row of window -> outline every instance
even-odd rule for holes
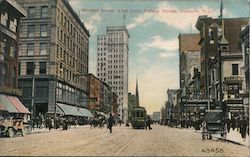
[[[7,39],[2,40],[5,42],[0,42],[0,60],[4,60],[4,56],[9,56],[13,58],[17,58],[17,51],[16,44],[9,45],[7,42]]]
[[[108,49],[109,54],[110,53],[115,52],[117,53],[118,52],[123,52],[123,49]]]
[[[105,46],[106,44],[106,42],[98,42],[98,46]]]
[[[108,36],[111,37],[123,37],[124,36],[123,32],[119,33],[118,32],[116,33],[108,33]]]
[[[65,14],[58,8],[57,9],[57,19],[60,19],[60,23],[63,27],[64,25],[65,30],[67,30],[70,35],[81,45],[83,46],[87,44],[84,44],[88,42],[88,41],[86,33],[82,32],[83,31],[79,32],[77,31],[77,27],[76,29],[72,23],[69,18],[67,18]],[[84,36],[82,35],[83,33],[84,35]]]
[[[98,51],[106,51],[106,50],[105,46],[104,48],[99,48],[98,46]]]
[[[108,44],[108,47],[109,49],[114,48],[123,48],[124,44]]]
[[[36,30],[37,25],[31,24],[33,25],[28,25],[27,36],[28,37],[37,37],[36,34],[37,31]],[[48,32],[48,24],[41,24],[40,27],[40,37],[47,37],[49,33]],[[23,37],[26,35],[22,33],[25,31],[23,29],[25,28],[21,27],[20,36]]]
[[[34,62],[27,62],[26,65],[26,74],[29,75],[34,75],[35,73],[34,74],[36,67]],[[44,74],[45,76],[46,72],[46,62],[39,62],[39,74],[42,75]]]
[[[39,54],[42,55],[48,55],[48,44],[46,43],[40,43],[39,48]],[[35,55],[35,43],[27,43],[27,54],[28,56],[32,56]],[[21,50],[23,49],[23,45],[19,44],[21,45],[19,45],[20,49]],[[19,51],[21,52],[23,51],[21,51]]]
[[[106,58],[105,57],[101,57],[96,60],[100,61],[106,61]]]
[[[58,29],[57,32],[58,38],[60,42],[61,42],[65,49],[68,48],[72,53],[76,53],[78,58],[79,57],[82,60],[85,56],[85,61],[87,58],[87,53],[83,53],[85,52],[88,52],[88,45],[87,41],[81,42],[81,44],[80,45],[84,48],[82,48],[75,43],[74,42],[70,37],[65,34],[67,33],[63,33],[63,31]]]
[[[99,53],[96,55],[101,56],[106,56],[106,53]]]
[[[32,6],[28,7],[28,18],[36,18],[38,13],[35,6]],[[48,16],[48,6],[41,6],[40,9],[40,16],[38,17],[43,18],[47,18]]]
[[[108,38],[108,42],[123,42],[124,41],[123,38]]]
[[[11,78],[6,78],[8,77],[8,73],[6,73],[10,70],[7,68],[11,68],[9,67],[5,64],[0,63],[0,87],[3,86],[5,86],[7,81],[10,81],[10,86],[15,87],[16,87],[16,82],[17,72],[15,67],[14,66],[11,70]]]
[[[113,60],[113,63],[117,63],[115,64],[119,63],[123,63],[123,60]],[[108,60],[108,63],[111,64],[112,64],[112,60]]]
[[[13,16],[12,18],[7,12],[3,12],[1,15],[1,21],[0,21],[2,25],[8,28],[13,32],[16,33],[17,29],[17,19]]]

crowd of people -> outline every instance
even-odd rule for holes
[[[242,138],[246,138],[247,133],[249,136],[249,119],[248,115],[245,115],[239,114],[237,115],[232,115],[231,118],[227,117],[223,119],[223,122],[226,126],[228,134],[232,129],[234,131],[235,129],[240,133]],[[191,128],[193,128],[196,130],[201,130],[202,126],[202,122],[204,121],[203,117],[196,117],[192,119],[192,118],[187,119],[181,118],[180,119],[174,118],[171,117],[171,118],[161,122],[161,125],[167,125],[171,127]]]

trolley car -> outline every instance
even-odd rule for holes
[[[145,121],[147,114],[146,116],[146,111],[144,107],[136,107],[131,110],[131,115],[130,119],[132,127],[135,129],[143,128],[144,130],[145,126]]]

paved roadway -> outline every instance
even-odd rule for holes
[[[73,128],[66,131],[58,130],[52,130],[52,131],[35,134],[26,135],[25,137],[19,136],[12,138],[0,138],[0,155],[17,155],[21,156],[25,155],[40,156],[52,155],[61,156],[245,156],[249,156],[249,152],[247,147],[227,142],[223,142],[215,139],[202,141],[200,133],[193,130],[174,128],[170,128],[166,126],[154,125],[152,130],[133,130],[131,127],[117,126],[113,128],[113,132],[110,136],[108,128],[99,129],[99,128],[92,129],[88,126]]]

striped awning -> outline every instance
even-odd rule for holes
[[[79,108],[79,110],[82,114],[84,117],[94,117],[90,111],[88,109],[84,108]]]
[[[75,106],[73,106],[61,103],[57,103],[57,105],[61,110],[64,115],[78,116],[85,117],[93,117],[93,116],[89,110],[87,109]]]
[[[0,110],[7,111],[11,113],[23,113],[30,114],[30,111],[22,104],[18,98],[14,96],[10,96],[2,94],[0,94]]]

